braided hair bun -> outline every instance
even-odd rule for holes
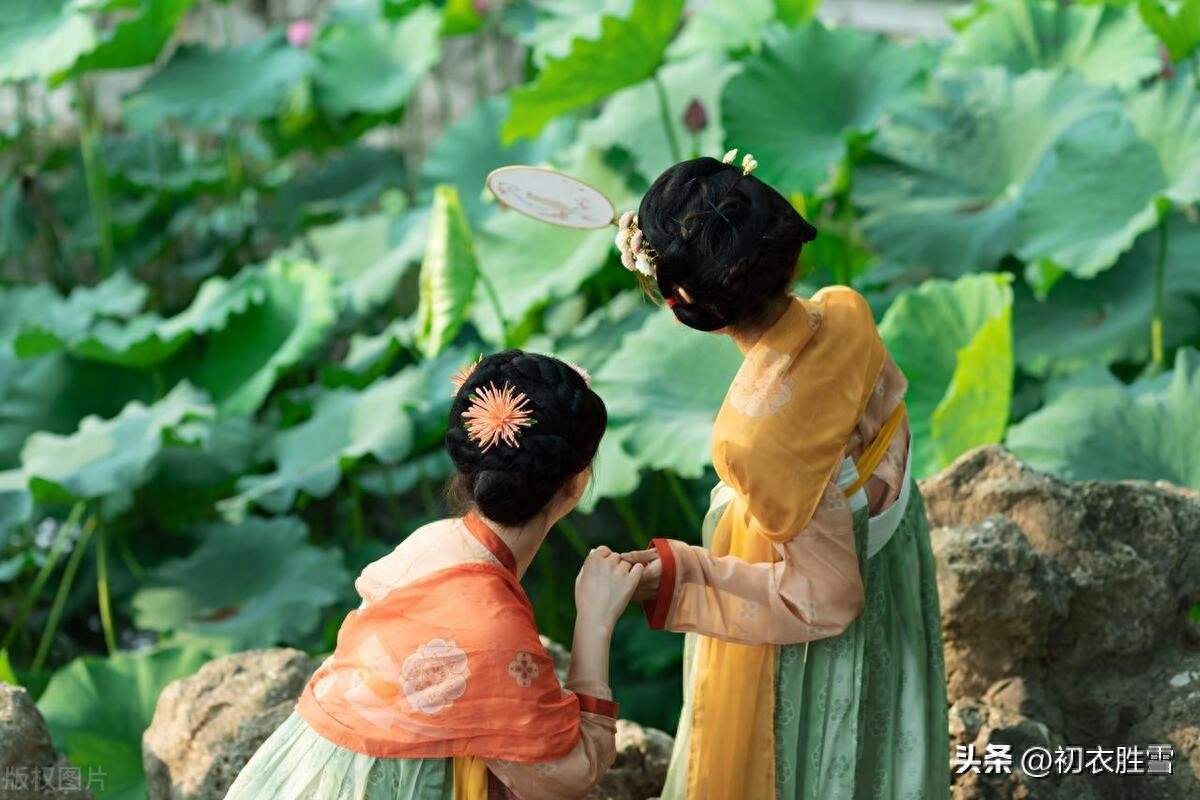
[[[661,295],[671,301],[672,309],[683,324],[705,331],[759,321],[774,299],[787,292],[795,274],[802,245],[815,239],[817,232],[779,192],[752,175],[745,175],[740,167],[707,157],[677,163],[657,178],[643,198],[638,211],[638,226],[655,252],[656,278]],[[683,288],[692,302],[685,302],[678,293]]]
[[[514,349],[486,357],[477,365],[457,393],[451,409],[445,446],[457,470],[448,489],[449,500],[461,510],[475,506],[484,517],[504,525],[523,525],[545,507],[570,478],[586,469],[594,458],[607,423],[606,406],[575,368],[557,359]],[[535,424],[520,430],[517,448],[501,441],[484,452],[480,444],[470,439],[463,418],[476,391],[493,383],[501,391],[507,385],[526,396]]]

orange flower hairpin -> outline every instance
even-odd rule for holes
[[[454,389],[453,396],[457,396],[462,387],[469,379],[482,360],[483,356],[482,353],[475,361],[468,365],[463,367],[453,374],[451,379]]]
[[[535,424],[527,396],[506,383],[502,392],[492,382],[472,395],[469,409],[462,414],[469,439],[476,442],[484,453],[500,442],[515,448],[519,446],[518,436],[522,430]]]

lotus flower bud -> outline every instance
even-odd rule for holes
[[[306,49],[311,43],[315,30],[315,26],[310,20],[297,20],[288,25],[286,32],[286,38],[290,45],[297,48]]]
[[[706,109],[699,99],[693,99],[686,109],[683,120],[686,128],[693,134],[697,134],[705,130],[708,125],[708,119]]]

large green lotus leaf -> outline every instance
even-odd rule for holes
[[[402,155],[394,150],[355,144],[325,158],[311,168],[297,171],[269,202],[267,215],[273,225],[287,231],[299,230],[318,220],[336,221],[347,215],[373,209],[388,190],[397,190],[405,185],[405,169]]]
[[[151,64],[158,58],[164,47],[174,34],[181,21],[197,0],[137,0],[135,13],[130,16],[123,16],[112,29],[91,52],[82,57],[73,67],[76,74],[101,70],[124,69]]]
[[[657,78],[665,87],[670,122],[676,141],[682,149],[681,157],[690,157],[694,148],[697,154],[720,154],[724,139],[721,121],[721,90],[736,67],[718,56],[700,55],[687,60],[667,63],[658,71]],[[654,79],[620,91],[608,100],[599,116],[583,125],[581,136],[582,141],[600,147],[619,147],[631,155],[638,172],[650,182],[675,161],[661,114]],[[684,125],[684,115],[692,101],[699,101],[707,111],[708,127],[695,138]]]
[[[360,217],[348,217],[332,225],[308,230],[305,241],[316,251],[320,263],[334,272],[342,306],[357,314],[365,314],[394,298],[399,283],[413,264],[420,261],[425,244],[428,215],[424,210],[411,212],[400,220],[386,213]]]
[[[495,288],[504,317],[510,325],[523,321],[530,311],[550,300],[571,296],[582,283],[601,269],[615,253],[613,228],[584,231],[551,226],[511,212],[493,215],[476,237],[475,244],[481,272]],[[636,202],[623,177],[605,165],[598,151],[588,149],[581,157],[561,166],[567,172],[587,182],[605,194],[619,210],[634,207]],[[495,309],[485,286],[478,285],[472,308],[472,323],[492,341],[500,340]]]
[[[597,374],[620,349],[625,338],[640,331],[654,314],[654,308],[640,292],[630,291],[621,294],[591,314],[560,340],[553,342],[531,341],[527,346],[530,350],[549,352],[559,358],[575,364],[592,374]],[[600,499],[627,496],[637,489],[641,480],[641,467],[625,443],[629,436],[629,430],[614,426],[602,441],[595,460],[592,481],[579,506],[584,513],[591,513]]]
[[[1062,139],[1056,147],[1055,158],[1040,187],[1031,192],[1021,214],[1022,240],[1018,255],[1034,263],[1047,263],[1086,278],[1110,267],[1139,234],[1156,224],[1163,201],[1185,204],[1200,199],[1200,103],[1189,79],[1181,78],[1173,82],[1162,82],[1128,100],[1131,120],[1100,115],[1081,124]],[[1080,196],[1089,198],[1087,203],[1078,203]]]
[[[44,284],[7,287],[0,286],[0,352],[11,352],[12,344],[23,327],[38,320],[63,302],[55,290]]]
[[[192,378],[210,393],[224,414],[248,414],[258,410],[281,374],[300,363],[323,344],[337,317],[337,298],[331,274],[310,262],[277,258],[263,266],[243,269],[233,280],[229,292],[248,284],[261,294],[262,302],[228,321],[224,327],[208,336],[203,361]]]
[[[630,453],[642,468],[672,470],[683,477],[698,478],[711,462],[711,428],[727,390],[743,360],[739,352],[727,337],[702,334],[679,324],[670,313],[662,312],[652,315],[640,330],[625,337],[620,347],[595,375],[595,389],[607,402],[611,423],[609,436],[618,435]]]
[[[1140,136],[1154,148],[1168,184],[1164,195],[1174,203],[1184,205],[1200,200],[1200,96],[1187,75],[1180,75],[1172,82],[1160,81],[1150,88],[1131,96],[1128,101],[1130,114]]]
[[[148,133],[125,136],[108,136],[103,139],[104,162],[114,184],[127,186],[140,193],[149,191],[191,195],[204,191],[214,191],[228,185],[228,166],[216,157],[198,151],[196,147],[156,131]]]
[[[671,59],[680,59],[723,52],[735,53],[745,50],[757,51],[761,45],[763,30],[768,24],[776,19],[776,0],[712,0],[689,14],[685,25],[679,35],[671,42],[667,52]]]
[[[0,29],[0,84],[25,80],[46,80],[66,70],[82,55],[90,51],[96,44],[96,31],[89,17],[79,12],[75,3],[68,0],[0,0],[0,17],[4,22]]]
[[[486,19],[476,8],[475,0],[447,0],[443,11],[442,24],[442,36],[458,36],[476,33],[486,25]]]
[[[383,463],[399,463],[411,453],[416,435],[410,414],[417,410],[433,405],[449,405],[450,391],[436,384],[432,370],[417,365],[359,391],[343,388],[319,394],[311,417],[300,425],[278,432],[268,449],[277,471],[263,476],[247,476],[238,482],[240,494],[221,503],[222,510],[229,518],[238,519],[253,503],[279,514],[291,508],[299,492],[318,498],[328,496],[339,484],[342,473],[368,455]]]
[[[515,16],[521,20],[513,32],[519,42],[528,47],[533,64],[541,70],[549,59],[567,57],[576,39],[596,39],[601,35],[603,18],[607,16],[622,18],[629,15],[634,0],[542,0],[535,5],[529,4],[523,10],[516,4],[506,4],[510,24]]]
[[[1056,144],[1052,161],[1041,181],[1028,193],[1018,215],[1020,242],[1017,254],[1028,263],[1054,266],[1050,271],[1065,270],[1079,277],[1091,277],[1110,267],[1143,231],[1153,226],[1158,219],[1157,198],[1167,190],[1167,179],[1153,147],[1137,135],[1133,125],[1123,113],[1098,114],[1080,123]]]
[[[598,39],[575,39],[567,56],[549,59],[533,83],[513,91],[511,112],[502,132],[504,142],[537,136],[552,119],[564,113],[585,107],[627,86],[651,77],[660,65],[664,51],[678,24],[684,0],[635,0],[628,16],[623,18],[605,16],[601,23],[601,33]]]
[[[557,341],[540,343],[535,348],[533,340],[530,344],[531,349],[544,350],[561,359],[574,363],[593,374],[597,373],[619,350],[626,337],[641,330],[655,313],[656,307],[639,291],[628,291],[620,294],[588,316]]]
[[[19,465],[21,451],[28,436],[36,431],[64,434],[74,433],[83,417],[96,414],[105,418],[118,415],[127,402],[135,399],[150,403],[158,396],[152,374],[113,367],[93,362],[82,361],[58,354],[22,361],[4,351],[4,346],[0,343],[0,470]]]
[[[260,287],[246,283],[228,283],[222,278],[213,278],[203,284],[189,307],[175,316],[165,320],[155,314],[145,314],[124,322],[72,313],[72,298],[42,320],[26,325],[15,341],[16,352],[24,358],[65,350],[77,357],[128,368],[147,369],[161,365],[178,352],[193,336],[223,327],[231,316],[247,312],[248,308],[263,302],[264,291]]]
[[[1200,490],[1200,403],[1200,352],[1186,348],[1177,352],[1173,371],[1124,386],[1102,367],[1073,377],[1054,389],[1045,407],[1033,413],[1009,430],[1007,446],[1019,457],[1033,467],[1073,480],[1163,480]]]
[[[474,251],[470,227],[455,189],[447,185],[439,185],[435,191],[426,250],[420,273],[420,301],[418,313],[417,341],[427,358],[434,358],[451,343],[465,322],[479,270]]]
[[[1086,85],[1076,76],[1035,71],[1015,78],[999,67],[966,72],[939,75],[924,98],[896,106],[871,145],[885,163],[861,167],[855,177],[854,199],[866,210],[861,224],[870,243],[884,256],[902,264],[922,266],[949,277],[991,268],[1017,247],[1017,216],[1031,183],[1039,175],[1061,135],[1082,121],[1097,115],[1112,115],[1121,103],[1113,91]]]
[[[22,466],[36,497],[47,500],[94,499],[133,492],[149,481],[153,474],[167,434],[175,427],[195,418],[212,418],[214,411],[206,397],[185,382],[180,384],[158,403],[148,406],[136,401],[128,404],[120,414],[109,420],[92,417],[84,418],[75,434],[63,436],[38,431],[29,437],[22,451]]]
[[[318,105],[332,114],[342,116],[358,113],[373,114],[390,114],[403,106],[423,79],[427,71],[440,60],[440,15],[433,7],[422,7],[398,21],[357,21],[329,26],[321,32],[314,49],[314,76]]]
[[[212,524],[198,530],[198,546],[185,557],[164,562],[150,571],[145,584],[134,594],[131,604],[134,623],[142,629],[174,633],[175,637],[211,641],[233,650],[289,644],[302,646],[320,623],[322,610],[337,600],[350,580],[339,552],[308,545],[308,531],[302,519],[288,517],[271,519],[251,518],[240,524]]]
[[[1155,32],[1166,47],[1171,58],[1177,62],[1182,61],[1195,54],[1200,45],[1200,0],[1139,0],[1138,8],[1147,25]]]
[[[727,143],[754,154],[759,163],[757,175],[783,191],[810,193],[825,183],[832,169],[846,157],[848,135],[871,131],[887,109],[914,92],[925,61],[924,52],[894,44],[879,36],[848,29],[828,29],[816,21],[796,30],[776,27],[765,33],[762,51],[746,60],[742,71],[726,83],[721,108]]]
[[[591,482],[576,508],[583,513],[592,513],[601,499],[628,497],[640,486],[642,478],[641,465],[626,442],[634,435],[625,428],[615,428],[606,433],[600,444],[594,461]]]
[[[921,477],[934,473],[971,448],[1001,441],[1008,421],[1013,385],[1012,293],[1008,276],[988,274],[963,277],[953,282],[933,280],[900,295],[889,308],[878,328],[891,354],[909,381],[907,400],[912,432],[914,476]]]
[[[1045,0],[1000,0],[980,3],[980,11],[944,55],[944,63],[951,66],[973,67],[995,65],[1007,67],[1014,75],[1036,69],[1076,71],[1091,82],[1133,89],[1143,79],[1157,73],[1161,67],[1158,42],[1132,7],[1122,8],[1104,4],[1085,5],[1077,4],[1065,5]]]
[[[1089,365],[1122,362],[1138,363],[1147,361],[1151,354],[1151,329],[1155,303],[1155,274],[1159,251],[1159,233],[1156,229],[1143,234],[1115,266],[1090,280],[1066,276],[1057,282],[1045,300],[1038,300],[1029,289],[1017,286],[1014,312],[1017,358],[1023,369],[1036,375],[1071,373]],[[1169,349],[1200,340],[1200,226],[1180,214],[1169,219],[1163,300],[1164,344]]]
[[[221,129],[233,121],[259,121],[279,114],[287,95],[309,75],[310,59],[308,53],[290,46],[278,32],[236,47],[212,49],[197,45],[184,45],[163,68],[157,71],[133,94],[125,100],[124,119],[131,128],[150,130],[172,121],[203,129]]]
[[[465,116],[451,125],[432,147],[422,166],[422,183],[430,193],[436,184],[450,184],[458,190],[464,210],[474,223],[482,222],[497,209],[497,204],[485,202],[483,189],[488,174],[498,167],[515,164],[540,164],[572,140],[575,132],[574,120],[567,118],[552,121],[538,137],[507,146],[500,140],[500,128],[509,113],[509,100],[503,96],[482,101]]]
[[[27,487],[27,478],[21,470],[0,471],[0,549],[2,549],[12,529],[28,520],[32,511],[33,501]]]
[[[142,736],[152,720],[160,693],[170,682],[193,675],[215,654],[195,645],[118,653],[107,658],[88,657],[78,658],[56,672],[38,701],[38,706],[48,725],[56,748],[64,753],[72,765],[80,769],[85,782],[93,776],[93,789],[99,800],[145,800],[147,794],[142,757]]]

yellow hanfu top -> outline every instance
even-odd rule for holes
[[[784,314],[745,355],[744,361],[717,418],[713,436],[713,462],[720,479],[737,492],[715,530],[711,550],[714,556],[735,556],[748,562],[770,562],[778,559],[773,545],[788,542],[807,526],[841,462],[849,439],[866,406],[885,363],[886,350],[878,334],[870,307],[862,296],[847,287],[829,287],[808,300],[794,298]],[[698,655],[687,793],[688,798],[773,798],[775,793],[774,698],[775,646],[739,644],[703,637]]]

